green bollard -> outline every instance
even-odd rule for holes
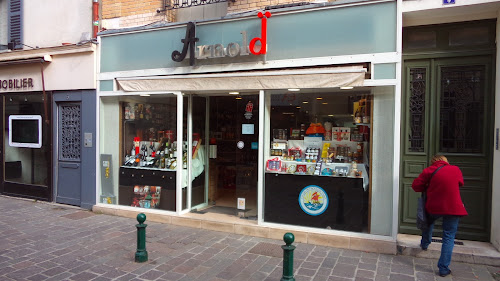
[[[295,279],[293,276],[293,252],[296,247],[292,245],[291,245],[294,241],[294,235],[291,233],[285,233],[283,239],[286,244],[286,245],[281,246],[284,251],[283,264],[283,275],[280,281],[292,280],[295,281]]]
[[[146,219],[146,215],[142,213],[141,213],[137,215],[137,221],[140,223],[136,225],[137,229],[137,250],[135,254],[135,262],[139,262],[139,263],[148,261],[148,254],[146,250],[146,234],[145,230],[147,226],[148,225],[143,223]]]

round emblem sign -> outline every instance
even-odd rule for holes
[[[239,141],[237,144],[237,146],[239,149],[243,149],[244,147],[244,142],[243,141]]]
[[[327,209],[329,202],[328,196],[324,190],[320,187],[315,185],[310,185],[302,189],[299,195],[298,201],[300,206],[303,211],[309,215],[314,216],[320,215]]]

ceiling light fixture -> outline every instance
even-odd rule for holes
[[[308,104],[308,101],[303,101],[304,104]]]
[[[298,106],[295,108],[299,109],[302,107]]]
[[[324,98],[320,97],[315,98],[318,100],[322,100]]]
[[[340,89],[345,90],[353,89],[355,87],[349,86],[343,86],[345,87],[340,87]]]
[[[151,94],[140,94],[140,96],[147,97],[151,96],[149,95]]]
[[[241,97],[237,97],[234,99],[240,100],[243,98]]]
[[[229,92],[230,95],[239,95],[239,92]]]
[[[289,88],[288,91],[295,92],[300,91],[300,89],[296,88]]]
[[[324,105],[325,105],[329,104],[326,102],[321,103]]]

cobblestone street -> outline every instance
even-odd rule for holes
[[[282,241],[170,225],[146,221],[147,245],[150,261],[143,263],[134,263],[134,257],[137,243],[136,220],[132,219],[95,213],[72,207],[0,196],[0,280],[195,280],[212,281],[235,280],[280,280],[282,273]],[[294,265],[296,281],[313,280],[388,280],[395,281],[418,280],[495,280],[494,276],[500,268],[481,265],[451,262],[452,276],[444,278],[437,276],[436,260],[371,253],[298,243],[293,243],[296,247]]]

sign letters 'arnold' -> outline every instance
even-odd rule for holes
[[[185,39],[181,39],[181,41],[184,45],[183,46],[182,52],[181,54],[178,50],[173,51],[171,56],[174,61],[178,62],[182,62],[185,58],[187,54],[188,49],[189,47],[190,55],[190,65],[194,67],[195,61],[195,42],[199,42],[199,38],[196,38],[195,29],[195,25],[192,21],[187,24]]]
[[[171,55],[173,60],[177,62],[182,62],[186,57],[189,48],[189,53],[190,65],[194,67],[195,59],[220,58],[225,56],[234,57],[238,55],[242,56],[251,54],[256,55],[267,54],[267,19],[271,17],[271,13],[267,10],[265,13],[259,12],[258,16],[261,20],[261,37],[256,37],[251,40],[249,45],[247,47],[247,42],[246,31],[241,31],[242,37],[242,45],[240,48],[240,44],[232,42],[228,44],[226,49],[222,44],[206,45],[196,46],[195,44],[200,40],[196,36],[196,27],[193,22],[189,22],[187,26],[185,38],[180,40],[184,44],[183,47],[182,52],[175,50]],[[259,41],[260,46],[256,45]],[[197,47],[198,52],[194,51]]]

